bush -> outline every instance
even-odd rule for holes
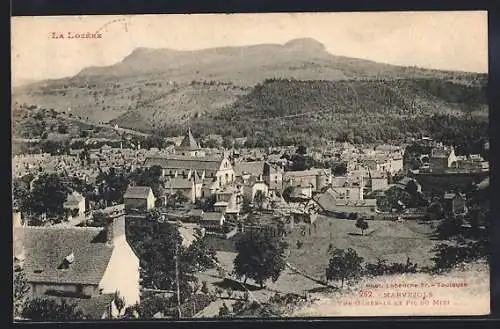
[[[365,266],[365,272],[367,275],[374,276],[386,275],[397,274],[416,273],[418,270],[418,265],[411,263],[408,257],[406,264],[402,263],[395,263],[387,264],[387,261],[383,259],[377,259],[377,263],[373,264],[374,263],[367,263]]]

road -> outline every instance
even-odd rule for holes
[[[149,134],[140,132],[130,129],[118,127],[118,128],[114,127],[114,125],[110,124],[105,124],[92,122],[82,119],[75,117],[70,117],[61,113],[58,113],[60,117],[66,120],[71,121],[102,128],[111,129],[117,132],[124,134],[128,134],[137,136],[142,137],[147,137],[152,135],[153,134]]]

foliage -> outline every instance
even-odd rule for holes
[[[119,313],[120,314],[122,310],[125,306],[125,299],[124,297],[120,295],[119,291],[116,291],[115,293],[113,302]]]
[[[78,307],[76,303],[68,303],[67,301],[63,300],[59,302],[52,299],[40,298],[30,299],[23,310],[22,317],[34,321],[68,321],[83,320],[87,318],[87,317]]]
[[[266,197],[263,191],[261,190],[257,190],[254,196],[254,201],[257,205],[259,209],[262,209],[263,207],[263,205],[266,199]]]
[[[360,217],[361,218],[358,218],[355,225],[357,228],[361,229],[362,233],[362,235],[364,235],[364,231],[368,229],[369,227],[369,225],[367,221]]]
[[[384,196],[377,198],[377,208],[385,212],[389,212],[395,209],[400,211],[407,207],[411,202],[411,197],[409,193],[403,189],[396,186],[393,186],[386,191]]]
[[[25,304],[28,299],[30,291],[30,287],[23,272],[17,271],[19,272],[14,272],[13,289],[13,303],[14,317],[16,318],[22,315]]]
[[[160,223],[158,218],[155,220],[130,220],[127,224],[127,239],[138,256],[140,260],[142,270],[141,275],[144,286],[159,289],[174,290],[176,287],[175,281],[176,255],[176,249],[178,254],[179,284],[181,295],[181,300],[185,300],[192,292],[192,286],[197,280],[194,274],[201,265],[197,260],[201,259],[198,253],[188,250],[180,244],[182,239],[177,228],[173,225],[168,223]]]
[[[335,249],[331,251],[331,257],[326,272],[326,276],[327,280],[341,280],[341,287],[343,287],[345,281],[352,282],[356,282],[360,277],[362,272],[362,268],[361,264],[363,260],[357,253],[354,249],[348,248],[347,250],[341,249]]]
[[[112,202],[123,203],[123,197],[128,187],[129,182],[124,172],[119,172],[113,168],[109,168],[111,169],[107,172],[101,172],[97,175],[96,182],[98,182],[99,197],[103,200],[110,203]]]
[[[480,259],[488,259],[489,255],[489,245],[487,239],[483,239],[476,241],[462,242],[455,246],[450,245],[443,243],[436,246],[432,251],[436,253],[432,259],[434,263],[433,271],[439,272],[448,270],[461,263],[467,263],[479,260]]]
[[[69,187],[64,182],[60,176],[56,174],[42,174],[34,181],[32,190],[30,194],[30,210],[35,214],[39,215],[45,213],[49,215],[61,215],[64,213],[63,209],[63,205],[66,200],[67,196],[70,191]]]
[[[178,190],[172,194],[167,195],[167,202],[166,206],[170,208],[178,208],[190,200],[180,191]]]
[[[446,143],[457,145],[457,151],[477,149],[474,141],[488,136],[488,118],[468,115],[470,112],[479,111],[485,112],[487,103],[486,92],[486,79],[481,79],[480,83],[468,86],[443,80],[441,79],[418,79],[376,80],[356,81],[303,81],[270,79],[254,87],[252,91],[221,111],[194,119],[192,123],[192,129],[195,134],[211,134],[228,135],[234,138],[246,137],[245,147],[266,147],[274,145],[301,145],[320,144],[325,140],[371,143],[380,142],[390,143],[412,138],[420,138],[423,134]],[[178,135],[179,130],[176,124],[166,124],[162,130],[171,136]],[[282,121],[282,116],[294,115]],[[304,135],[308,136],[307,142],[303,140]]]
[[[406,264],[394,262],[388,265],[386,260],[378,258],[376,264],[370,263],[365,264],[365,273],[371,276],[377,276],[386,275],[399,274],[416,273],[418,269],[418,265],[411,262],[408,257]]]
[[[461,228],[462,223],[463,223],[462,219],[450,216],[441,221],[436,230],[436,233],[439,239],[448,239],[455,236],[460,235],[462,231]]]
[[[229,309],[225,303],[222,303],[224,304],[220,307],[219,312],[219,317],[226,317],[230,316],[231,313]]]
[[[209,290],[207,285],[207,281],[202,281],[202,285],[201,290],[202,293],[207,294],[209,293]]]
[[[242,318],[249,317],[253,318],[256,317],[262,318],[267,317],[280,317],[289,312],[301,304],[306,300],[304,296],[292,293],[282,295],[277,293],[270,297],[267,303],[260,303],[246,299],[238,301],[233,305],[233,316]]]
[[[432,202],[427,209],[427,213],[430,219],[439,219],[443,218],[444,214],[444,210],[443,205],[438,201],[434,201],[436,202]]]
[[[148,168],[138,168],[134,171],[129,174],[129,181],[134,182],[136,186],[146,186],[151,188],[156,199],[159,203],[161,200],[160,196],[163,195],[163,187],[161,179],[162,175],[162,168],[159,166],[153,166]]]
[[[281,238],[269,231],[263,230],[256,230],[254,231],[248,231],[243,234],[236,243],[237,256],[234,261],[234,270],[237,275],[241,277],[245,276],[245,281],[250,278],[256,281],[262,288],[266,280],[271,279],[275,282],[285,267],[285,250],[287,245]]]
[[[184,256],[191,264],[197,271],[204,271],[215,267],[215,261],[217,263],[216,250],[209,246],[206,236],[195,240],[185,251]]]

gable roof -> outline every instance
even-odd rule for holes
[[[113,249],[113,247],[106,244],[106,238],[104,228],[82,227],[21,227],[14,230],[23,230],[23,243],[25,254],[24,269],[28,282],[42,282],[76,284],[85,284],[98,285],[102,278],[108,265]],[[72,253],[74,254],[75,259],[68,269],[59,269],[65,257]]]
[[[179,156],[171,156],[159,157],[148,157],[143,164],[147,167],[155,166],[159,166],[163,169],[170,169],[174,170],[176,169],[208,171],[217,171],[220,167],[223,157],[201,157]]]
[[[222,213],[220,212],[205,212],[202,217],[202,221],[219,222],[224,217]]]
[[[284,178],[299,177],[315,176],[320,175],[328,175],[330,174],[330,170],[326,169],[321,169],[311,168],[311,169],[300,171],[288,171],[283,174]]]
[[[148,196],[150,192],[152,192],[151,188],[147,186],[129,186],[124,196],[125,199],[147,199]]]

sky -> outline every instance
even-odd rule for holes
[[[111,65],[120,61],[138,47],[167,48],[182,50],[191,50],[223,46],[236,46],[269,43],[283,44],[292,39],[306,37],[313,38],[324,44],[331,54],[373,60],[379,62],[399,65],[418,66],[424,68],[478,72],[488,72],[487,13],[479,11],[445,12],[400,12],[253,14],[145,15],[12,17],[11,24],[12,80],[14,86],[30,80],[52,79],[75,75],[85,67]],[[52,33],[93,33],[97,31],[103,34],[101,39],[51,39]]]

